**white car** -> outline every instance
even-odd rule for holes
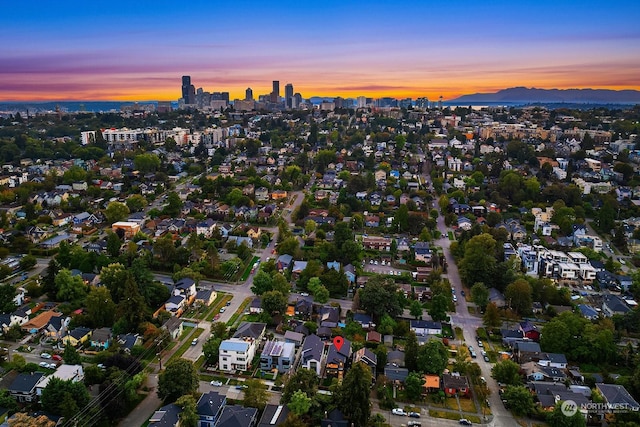
[[[306,297],[310,296],[308,295],[310,294],[306,292],[303,292],[299,295]]]
[[[39,365],[40,367],[47,368],[49,367],[49,364],[46,362],[40,362]]]
[[[51,359],[52,357],[49,353],[43,352],[45,353],[41,353],[40,357],[44,359]]]
[[[396,408],[392,409],[392,414],[397,415],[403,416],[407,416],[407,413],[401,408]]]
[[[53,370],[57,369],[57,365],[54,363],[50,363],[48,366],[49,369],[55,369]]]
[[[210,383],[211,386],[219,387],[223,385],[224,384],[220,381],[212,380]]]

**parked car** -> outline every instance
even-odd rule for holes
[[[392,414],[397,415],[403,416],[407,416],[407,413],[401,408],[393,408],[392,410]]]
[[[490,362],[490,360],[488,356],[486,355],[484,356],[483,357],[485,362]]]
[[[194,346],[197,344],[198,340],[198,338],[194,338],[192,341],[191,345]]]
[[[465,292],[463,289],[461,292],[462,297],[463,296],[465,296]]]
[[[44,368],[48,368],[48,363],[46,362],[41,362],[40,361],[39,366]]]
[[[44,352],[42,353],[41,353],[40,357],[44,359],[50,359],[53,357],[48,353]]]
[[[220,381],[213,380],[209,383],[213,386],[218,387],[223,385],[224,384]]]
[[[226,311],[226,307],[221,307],[223,308],[220,308],[219,312],[222,313],[224,313]]]
[[[470,426],[473,424],[468,420],[463,418],[459,420],[459,424],[462,425]]]
[[[409,417],[414,418],[420,418],[420,414],[416,412],[409,412],[408,415]]]
[[[55,369],[53,370],[57,369],[57,365],[54,363],[50,363],[49,365],[48,363],[48,368],[51,369]]]
[[[306,292],[302,292],[300,295],[304,297],[308,297],[309,295],[310,294]]]
[[[412,420],[407,422],[407,426],[414,426],[421,427],[421,422]]]
[[[485,347],[484,346],[482,342],[483,341],[478,341],[478,346],[481,348]]]
[[[56,361],[62,361],[62,357],[60,355],[54,354],[52,357],[53,360]]]

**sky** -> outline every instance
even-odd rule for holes
[[[317,96],[420,97],[451,99],[464,94],[496,91],[507,87],[640,89],[640,1],[545,0],[493,1],[372,0],[368,1],[331,0],[307,1],[191,0],[187,1],[21,0],[3,8],[0,18],[0,100],[50,100],[177,100],[181,95],[181,75],[190,75],[194,85],[210,92],[229,91],[231,99],[244,98],[245,88],[251,87],[255,96],[270,93],[272,80],[280,80],[281,96],[287,82],[305,97]]]

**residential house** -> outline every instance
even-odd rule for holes
[[[527,321],[525,321],[520,323],[520,329],[522,330],[525,337],[534,341],[539,341],[540,337],[540,332],[535,324],[532,323]]]
[[[263,312],[262,303],[262,299],[259,297],[254,297],[249,306],[249,313],[252,314],[258,314]]]
[[[165,330],[166,330],[173,340],[177,340],[178,338],[182,336],[184,330],[183,327],[183,321],[177,317],[172,316],[160,327]]]
[[[365,217],[365,226],[370,227],[378,227],[380,224],[380,219],[378,216],[372,215],[370,215]]]
[[[417,261],[421,261],[426,263],[430,263],[432,258],[432,253],[428,242],[417,242],[414,246],[415,260]]]
[[[91,338],[92,331],[90,328],[82,327],[77,327],[72,330],[63,338],[63,342],[65,346],[70,345],[74,347],[80,346],[87,342]]]
[[[300,367],[314,371],[320,377],[323,362],[324,344],[322,340],[316,335],[310,335],[305,338],[302,349],[300,360]]]
[[[541,352],[540,346],[538,343],[527,340],[528,341],[515,341],[512,343],[513,351],[513,356],[515,360],[521,364],[525,363],[532,360],[537,362],[540,358]]]
[[[373,321],[373,320],[372,316],[367,314],[361,313],[353,313],[353,321],[361,325],[364,330],[367,331],[375,329],[376,325]]]
[[[295,346],[297,348],[301,346],[304,340],[304,334],[289,330],[285,332],[284,336],[285,342],[289,343],[293,343]]]
[[[64,364],[60,364],[52,374],[44,377],[36,384],[36,393],[38,397],[42,395],[42,392],[54,377],[63,381],[80,382],[84,382],[84,370],[81,364],[74,365]]]
[[[356,272],[355,268],[352,264],[348,264],[344,266],[343,270],[346,277],[349,283],[351,284],[355,283],[357,277],[356,276]]]
[[[470,396],[470,389],[467,377],[456,373],[450,374],[444,373],[442,376],[442,383],[444,391],[446,395],[451,396],[457,395],[461,397],[466,397]]]
[[[423,320],[410,320],[410,329],[418,336],[429,336],[442,335],[442,325],[440,322],[436,322]]]
[[[614,315],[619,314],[621,315],[631,311],[631,309],[619,296],[611,294],[606,294],[603,296],[602,311],[603,315],[607,317],[611,317]]]
[[[437,375],[424,374],[423,378],[424,382],[423,387],[423,393],[431,393],[436,392],[440,390],[440,377]]]
[[[141,337],[137,334],[127,333],[129,334],[118,335],[117,339],[121,349],[128,353],[132,350],[134,346],[139,346],[143,343]]]
[[[257,322],[242,322],[237,329],[233,336],[233,338],[258,341],[262,340],[266,331],[266,324]]]
[[[237,405],[226,405],[223,409],[217,423],[216,423],[215,427],[254,427],[257,423],[258,410],[255,408],[248,408]]]
[[[37,398],[37,394],[36,387],[40,380],[44,377],[44,373],[35,371],[37,372],[25,373],[20,373],[11,383],[8,388],[9,394],[15,398],[20,403],[36,402]]]
[[[279,373],[287,373],[292,366],[295,360],[296,353],[295,348],[295,344],[287,342],[277,341],[266,341],[260,357],[260,368],[264,371],[269,371],[276,368]]]
[[[186,306],[186,299],[184,295],[172,295],[165,303],[165,310],[173,316],[180,316],[184,310]]]
[[[150,417],[148,427],[178,427],[180,423],[179,416],[182,411],[181,407],[173,403],[161,407]]]
[[[390,238],[378,236],[366,236],[362,238],[362,243],[365,249],[376,250],[380,251],[389,252],[391,248],[392,243],[392,239]]]
[[[206,238],[211,238],[216,227],[216,223],[212,218],[208,218],[204,220],[197,223],[196,228],[196,234],[200,235]]]
[[[276,261],[276,266],[279,272],[287,271],[291,265],[293,258],[291,255],[287,254],[283,254],[278,257]]]
[[[257,427],[264,427],[277,426],[283,424],[286,420],[290,411],[286,405],[281,405],[267,404],[264,409],[261,417]]]
[[[220,416],[227,402],[226,396],[217,392],[211,391],[202,394],[197,402],[196,409],[198,416],[198,427],[214,427]]]
[[[589,320],[597,320],[599,316],[599,314],[597,310],[591,306],[590,305],[582,304],[578,304],[577,307],[580,312],[580,314],[584,317]]]
[[[352,352],[351,351],[351,342],[345,338],[343,343],[339,350],[335,345],[330,345],[328,350],[325,368],[325,376],[338,378],[341,381],[348,368]]]
[[[53,340],[61,340],[67,333],[68,326],[70,322],[70,318],[61,316],[55,316],[50,318],[44,330],[45,335]]]
[[[365,363],[371,369],[372,375],[372,379],[377,378],[376,371],[377,362],[377,358],[376,354],[371,351],[370,349],[366,348],[362,348],[353,354],[353,363],[361,362]]]
[[[596,383],[596,388],[600,393],[610,408],[618,408],[637,412],[640,408],[640,404],[631,395],[624,386],[620,385],[612,384]]]
[[[537,363],[541,366],[550,367],[560,369],[567,369],[568,363],[565,355],[561,353],[542,353],[538,359]]]
[[[253,340],[245,340],[238,338],[231,338],[221,342],[219,349],[219,370],[228,372],[237,370],[242,371],[247,371],[251,365],[258,343]]]
[[[267,188],[263,187],[258,187],[260,188],[255,189],[254,197],[257,202],[265,202],[269,200],[269,192]]]
[[[45,328],[53,317],[61,317],[63,314],[52,310],[47,310],[39,314],[22,325],[22,330],[33,334],[45,329],[43,333],[48,336],[48,332]]]
[[[326,418],[321,420],[320,427],[348,427],[352,425],[352,423],[344,417],[344,414],[340,410],[336,408],[329,413]]]
[[[105,327],[99,328],[94,330],[91,337],[90,342],[91,346],[99,350],[104,350],[108,349],[112,340],[112,333],[110,328]]]
[[[300,316],[304,319],[309,319],[313,312],[313,303],[311,299],[300,298],[296,301],[294,310],[296,316]]]
[[[294,261],[292,269],[292,277],[296,278],[306,269],[308,262],[306,261]]]
[[[195,303],[199,304],[202,306],[209,306],[214,302],[217,297],[217,292],[212,288],[204,288],[197,291],[195,298]]]

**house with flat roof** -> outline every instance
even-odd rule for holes
[[[260,368],[264,371],[269,371],[273,369],[277,369],[279,373],[287,373],[295,361],[296,352],[295,349],[295,344],[287,342],[273,340],[266,342],[260,357]]]
[[[255,354],[257,346],[257,340],[246,340],[238,338],[231,338],[221,342],[219,349],[219,369],[223,371],[236,371],[234,370],[244,371],[248,370]]]

